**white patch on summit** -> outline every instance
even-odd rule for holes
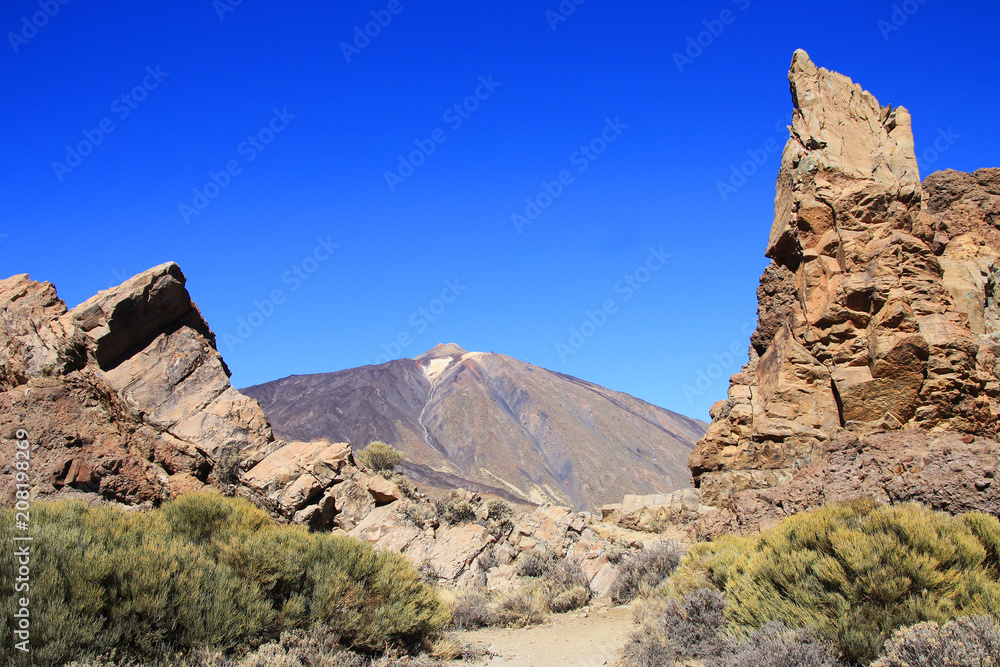
[[[445,357],[441,358],[436,358],[428,360],[420,365],[421,369],[429,381],[432,381],[440,375],[453,361],[451,357]]]

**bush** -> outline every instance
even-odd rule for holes
[[[484,591],[468,591],[460,594],[453,604],[451,627],[458,630],[467,630],[491,626],[497,623],[497,616],[492,606],[489,595]]]
[[[478,565],[481,570],[485,572],[489,571],[491,569],[500,565],[499,559],[494,548],[491,548],[481,553],[477,560]]]
[[[665,606],[661,615],[629,638],[623,651],[625,662],[631,667],[658,667],[662,665],[672,665],[677,660],[685,658],[708,659],[718,657],[726,646],[719,633],[725,625],[724,607],[725,603],[722,595],[715,590],[703,589],[689,594],[682,602],[672,601]]]
[[[401,514],[414,525],[420,528],[425,528],[430,525],[436,525],[438,517],[436,507],[429,503],[415,501],[411,501],[399,504]]]
[[[420,500],[420,495],[414,483],[408,478],[403,475],[397,473],[391,475],[389,481],[393,482],[397,487],[409,500],[416,501]]]
[[[756,629],[777,618],[794,628],[815,627],[823,638],[836,644],[843,658],[851,664],[869,664],[895,629],[923,621],[945,622],[960,615],[988,613],[1000,609],[1000,584],[997,570],[1000,523],[993,517],[977,513],[954,517],[915,505],[878,506],[871,500],[857,500],[795,515],[755,538],[736,538],[695,547],[680,568],[689,578],[695,568],[727,594],[727,617],[738,626]]]
[[[553,596],[549,604],[550,611],[557,613],[564,613],[584,606],[589,600],[589,588],[584,585],[576,585],[565,589]]]
[[[446,499],[436,501],[435,506],[438,517],[443,522],[450,525],[456,525],[462,523],[471,522],[476,520],[476,507],[468,500],[456,494],[450,494]]]
[[[390,473],[395,470],[396,466],[405,459],[405,453],[381,441],[374,441],[356,454],[356,461],[361,465],[378,473]]]
[[[221,450],[213,468],[212,472],[217,482],[223,485],[233,485],[239,483],[241,467],[243,456],[239,449],[234,446]]]
[[[628,542],[619,540],[611,542],[605,551],[605,558],[612,564],[617,565],[635,553],[636,549]]]
[[[537,550],[525,551],[518,559],[516,566],[516,572],[519,576],[528,577],[541,577],[547,573],[554,563],[554,556],[547,552]]]
[[[500,499],[491,499],[487,504],[487,518],[492,521],[500,523],[510,520],[515,512],[510,504]]]
[[[1000,629],[989,616],[973,617],[964,617],[949,622],[942,626],[926,622],[898,630],[886,644],[882,655],[871,667],[1000,667]]]
[[[678,566],[684,553],[683,547],[679,543],[672,541],[663,541],[650,545],[625,559],[620,566],[617,576],[612,585],[611,592],[612,599],[618,604],[627,603],[637,596],[642,586],[654,587],[667,578]]]
[[[502,600],[496,608],[495,617],[497,623],[504,626],[521,628],[540,623],[544,621],[549,611],[549,591],[540,582],[535,581],[523,584]]]
[[[729,650],[719,664],[719,667],[745,667],[749,665],[756,667],[839,667],[836,651],[832,645],[820,639],[814,634],[805,630],[789,630],[779,620],[767,624],[750,634],[750,636]]]
[[[208,493],[186,495],[149,513],[131,512],[112,506],[93,508],[74,502],[38,503],[32,508],[32,620],[33,664],[54,666],[79,655],[106,655],[117,652],[122,663],[130,656],[157,658],[201,647],[227,652],[277,637],[281,630],[324,624],[343,644],[369,649],[413,643],[444,625],[449,614],[433,589],[422,583],[413,567],[399,554],[377,552],[367,544],[342,536],[311,534],[301,526],[279,526],[246,501]],[[0,587],[13,591],[13,550],[0,551]],[[0,599],[0,628],[10,633],[13,621],[13,595]],[[11,541],[12,510],[1,509],[0,538]],[[12,665],[18,657],[6,655]]]

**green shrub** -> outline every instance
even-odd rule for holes
[[[166,523],[170,535],[197,544],[204,544],[212,542],[222,542],[234,535],[251,534],[271,526],[272,522],[267,513],[245,500],[234,498],[222,498],[211,492],[185,494],[176,500],[163,504],[159,514]]]
[[[941,626],[927,622],[898,630],[886,644],[882,655],[871,667],[1000,667],[1000,629],[989,616],[959,618]]]
[[[126,511],[114,506],[91,508],[74,502],[38,503],[32,509],[32,664],[55,665],[77,656],[118,654],[124,664],[130,655],[156,659],[200,646],[226,652],[276,638],[282,630],[322,625],[345,645],[371,650],[415,643],[447,622],[449,613],[433,589],[423,583],[414,568],[401,555],[376,551],[369,545],[345,536],[314,534],[299,526],[279,526],[248,502],[209,493],[186,495],[151,512]],[[10,549],[0,551],[0,585],[12,591],[13,560]],[[0,598],[0,625],[6,633],[12,630],[14,601],[11,595]],[[12,510],[0,509],[0,538],[11,542]],[[21,658],[1,649],[11,665]]]
[[[375,440],[354,456],[359,464],[378,473],[390,473],[395,470],[396,466],[405,459],[405,453],[381,441]]]
[[[822,637],[836,644],[844,659],[851,664],[869,664],[895,629],[925,620],[942,623],[958,616],[987,613],[1000,609],[1000,583],[997,576],[997,545],[1000,541],[1000,521],[981,513],[954,517],[915,505],[879,506],[869,500],[857,500],[795,515],[755,538],[736,538],[695,547],[680,568],[689,579],[694,569],[702,569],[704,577],[726,592],[728,617],[737,627],[758,628],[773,620],[781,620],[793,628],[815,627]]]

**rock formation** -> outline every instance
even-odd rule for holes
[[[150,269],[68,311],[51,284],[32,281],[26,274],[0,280],[0,433],[6,452],[18,428],[26,431],[32,444],[31,483],[37,497],[83,492],[126,503],[158,502],[178,493],[200,488],[223,472],[215,467],[221,459],[230,467],[242,459],[261,458],[274,444],[270,427],[258,405],[229,386],[229,372],[216,349],[214,336],[184,287],[185,278],[176,264],[169,263]],[[13,458],[5,457],[0,479],[4,497],[13,497]]]
[[[216,349],[214,336],[185,288],[185,278],[176,264],[169,263],[150,269],[68,311],[52,285],[18,275],[0,281],[0,448],[12,453],[17,432],[24,429],[31,443],[30,500],[80,498],[92,502],[117,502],[148,507],[186,492],[214,488],[242,495],[267,508],[276,518],[308,525],[311,529],[340,531],[403,554],[444,584],[508,590],[517,585],[516,564],[525,552],[578,559],[596,595],[606,594],[617,571],[607,552],[615,544],[618,554],[659,538],[597,521],[588,514],[552,506],[505,507],[503,518],[490,517],[486,499],[464,489],[435,501],[404,479],[405,489],[378,474],[359,468],[348,442],[275,440],[260,405],[229,385],[229,372]],[[12,456],[4,456],[0,472],[0,491],[9,504],[15,499],[16,470]],[[447,514],[453,502],[467,506],[466,514]],[[432,359],[428,366],[439,371],[446,365]]]
[[[373,440],[383,440],[406,452],[408,458],[400,470],[415,481],[441,488],[460,488],[504,497],[514,502],[551,503],[588,511],[629,494],[667,493],[691,485],[686,460],[706,425],[623,394],[499,354],[469,352],[454,344],[440,345],[421,356],[332,373],[294,376],[241,390],[259,401],[278,436],[291,440],[349,442],[357,451]]]
[[[688,461],[704,504],[731,508],[737,515],[781,514],[861,492],[891,500],[914,499],[941,506],[946,496],[965,488],[969,494],[951,506],[1000,509],[1000,501],[991,476],[975,475],[949,491],[949,483],[962,480],[957,470],[995,470],[1000,418],[1000,169],[982,169],[971,175],[947,170],[919,180],[909,114],[903,107],[880,106],[876,99],[844,76],[815,66],[801,49],[793,57],[789,77],[795,110],[777,181],[774,219],[765,255],[772,259],[758,286],[758,326],[751,339],[749,364],[731,378],[727,399],[712,406],[712,425]]]

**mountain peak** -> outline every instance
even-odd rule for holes
[[[465,355],[467,351],[455,343],[443,343],[437,345],[430,350],[414,358],[418,361]]]

